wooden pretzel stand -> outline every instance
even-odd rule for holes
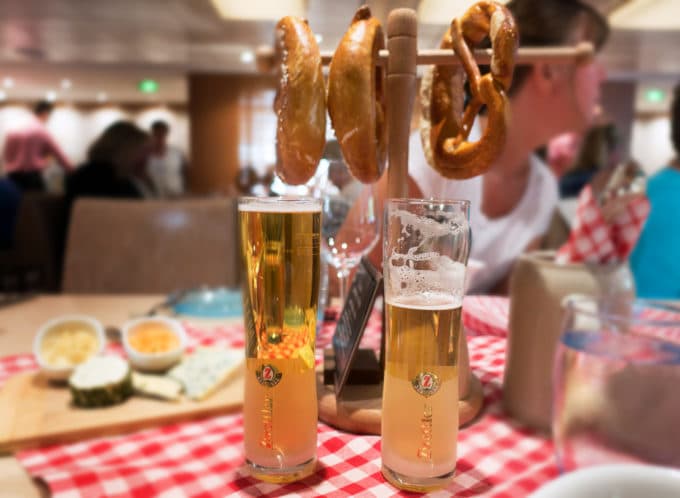
[[[378,64],[386,64],[386,75],[388,144],[388,198],[408,198],[408,149],[411,118],[416,90],[416,65],[447,64],[460,64],[458,58],[449,50],[417,50],[417,20],[415,10],[400,7],[389,14],[387,25],[387,49],[380,51]],[[319,419],[342,430],[355,433],[380,434],[381,423],[382,385],[347,385],[339,401],[332,385],[324,385],[322,373],[318,378]],[[459,425],[463,426],[474,419],[483,405],[483,393],[481,383],[470,370],[467,343],[461,336],[459,363],[459,375],[463,380],[460,385],[459,416]],[[572,47],[520,48],[515,59],[517,64],[531,64],[537,62],[571,62],[591,58],[594,50],[588,42]],[[262,68],[271,68],[272,51],[267,47],[258,51],[258,58]],[[474,55],[478,63],[489,63],[491,56],[490,50],[475,50]],[[330,63],[333,53],[321,53],[323,65]]]

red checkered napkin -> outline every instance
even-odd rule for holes
[[[581,192],[578,202],[575,222],[568,240],[557,252],[556,261],[563,263],[587,262],[592,263],[609,263],[625,261],[634,247],[649,213],[650,205],[646,197],[635,197],[626,206],[625,210],[609,223],[605,220],[602,210],[593,194],[592,188],[589,184]]]

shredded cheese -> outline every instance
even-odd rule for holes
[[[56,326],[46,333],[42,341],[40,351],[43,361],[49,365],[55,367],[67,367],[76,365],[85,361],[97,352],[99,345],[99,340],[94,331],[88,325],[77,322],[66,322]]]

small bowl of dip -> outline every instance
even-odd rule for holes
[[[75,367],[102,352],[106,344],[104,328],[99,321],[89,316],[73,314],[60,316],[48,321],[40,327],[34,339],[33,346],[34,355],[43,374],[48,378],[54,380],[66,380],[70,375]]]
[[[187,338],[184,329],[178,321],[165,317],[145,317],[126,322],[122,328],[122,343],[132,366],[138,369],[148,371],[161,371],[166,370],[178,362],[181,358],[187,343]]]

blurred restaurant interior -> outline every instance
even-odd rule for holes
[[[388,17],[402,7],[416,12],[418,52],[437,48],[452,19],[463,16],[474,0],[0,0],[0,497],[173,496],[398,496],[384,465],[387,444],[380,439],[383,393],[340,403],[337,335],[344,325],[355,334],[343,382],[361,386],[361,374],[377,374],[381,384],[397,341],[385,338],[407,318],[386,319],[393,305],[387,249],[406,233],[427,239],[433,226],[397,230],[382,204],[389,197],[435,198],[426,219],[456,230],[445,264],[402,259],[400,270],[431,271],[424,284],[446,286],[455,280],[453,318],[442,319],[441,355],[457,373],[446,380],[461,417],[447,420],[455,440],[446,496],[523,497],[592,462],[644,462],[674,469],[671,493],[646,496],[680,496],[680,436],[677,430],[680,345],[680,0],[563,0],[587,9],[568,27],[575,32],[538,53],[518,94],[503,87],[493,62],[487,79],[501,96],[500,112],[479,99],[477,82],[461,84],[456,95],[482,116],[474,124],[456,122],[455,148],[493,121],[501,130],[493,161],[461,172],[435,166],[441,123],[433,123],[432,70],[418,64],[413,90],[413,113],[407,102],[370,102],[369,161],[385,156],[369,182],[358,177],[343,141],[334,130],[330,91],[321,82],[325,131],[314,177],[300,185],[286,184],[280,143],[299,130],[274,110],[278,87],[295,83],[265,68],[279,18],[305,17],[325,60],[319,72],[329,82],[329,61],[361,5],[368,5],[388,36]],[[291,485],[279,475],[245,475],[242,379],[254,391],[294,376],[280,361],[292,360],[318,387],[310,410],[290,409],[285,434],[310,420],[311,476]],[[121,406],[94,412],[98,394],[84,397],[70,374],[87,361],[71,361],[57,377],[43,362],[48,338],[61,332],[59,321],[91,331],[100,352],[128,358]],[[177,354],[155,372],[181,371],[173,397],[150,400],[133,378],[149,373],[127,338],[142,320],[160,315],[173,320],[164,330]],[[672,344],[661,361],[649,345],[641,365],[660,364],[667,370],[646,372],[624,346],[609,343],[589,357],[591,343],[568,335],[573,332],[598,334],[623,315],[623,332],[645,327]],[[438,374],[410,369],[402,389],[418,401],[393,400],[393,413],[409,410],[440,389]],[[307,196],[310,218],[267,228],[268,219],[301,213],[242,198],[288,196]],[[272,449],[273,413],[283,413],[267,393],[254,412],[264,433],[247,451]],[[432,411],[416,412],[420,455],[432,453]],[[613,371],[582,359],[609,354],[636,368]],[[209,380],[190,395],[188,357]],[[349,380],[355,353],[370,350],[370,365]],[[612,451],[588,453],[599,437],[626,440]],[[408,330],[398,333],[413,340],[401,353],[405,363],[423,352]],[[567,128],[587,114],[579,106],[591,97],[600,101],[584,126]],[[281,323],[274,333],[256,308],[258,298]],[[527,134],[545,132],[532,116],[561,132],[538,143]],[[210,352],[226,350],[238,357],[226,369]],[[317,231],[308,239],[288,232],[308,223]],[[626,483],[638,475],[624,471],[601,481]],[[373,85],[387,58],[362,75]],[[406,178],[425,157],[434,170]],[[535,494],[536,498],[567,496],[633,496],[622,494]],[[423,260],[440,250],[419,240]],[[402,437],[399,422],[391,426],[397,454]],[[471,201],[451,207],[451,191]],[[532,5],[532,0],[496,0],[501,4]],[[587,95],[587,85],[601,76],[602,86]],[[585,294],[602,300],[580,309]],[[599,51],[597,28],[606,33],[609,37]],[[265,299],[270,283],[281,295]],[[573,436],[586,426],[590,439]],[[347,292],[355,275],[362,285]],[[421,138],[423,155],[412,159]],[[441,309],[428,301],[425,314]],[[307,299],[305,307],[284,300]],[[385,95],[403,95],[386,85]],[[486,21],[484,36],[497,25]],[[245,345],[248,371],[242,375]],[[657,180],[670,171],[678,178]]]
[[[320,0],[239,2],[226,0],[200,1],[166,0],[99,2],[69,0],[60,2],[6,0],[0,6],[0,23],[3,41],[0,50],[0,143],[4,143],[7,132],[29,117],[34,104],[42,98],[55,104],[46,126],[73,166],[84,163],[89,145],[109,124],[125,118],[148,132],[153,121],[164,120],[169,126],[168,143],[182,153],[187,165],[185,196],[235,196],[252,190],[252,183],[260,183],[266,193],[276,159],[276,116],[272,109],[276,77],[257,72],[255,54],[259,46],[272,44],[274,23],[284,14],[307,17],[322,50],[334,50],[358,4]],[[633,159],[650,175],[672,158],[669,111],[673,87],[680,73],[680,59],[674,56],[679,31],[676,1],[592,0],[593,5],[610,16],[611,36],[601,55],[607,74],[602,93],[603,118],[615,124],[618,140],[616,153],[619,160]],[[368,0],[372,13],[384,23],[390,11],[400,6],[415,9],[418,17],[418,47],[435,48],[448,21],[471,2],[450,0]],[[43,173],[48,191],[62,193],[64,170],[54,164]],[[58,290],[58,281],[2,285],[6,288],[17,285]],[[328,122],[327,138],[333,138],[333,130]]]

